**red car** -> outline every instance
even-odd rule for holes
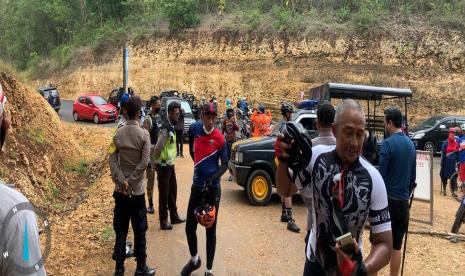
[[[78,97],[75,101],[73,105],[73,117],[75,121],[82,120],[93,120],[93,122],[97,124],[101,122],[113,122],[117,120],[118,116],[118,112],[115,106],[111,104],[105,99],[99,95],[93,94],[83,94]]]

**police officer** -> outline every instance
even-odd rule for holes
[[[178,224],[186,221],[180,217],[177,211],[176,201],[177,199],[177,185],[175,169],[175,161],[177,153],[176,148],[176,133],[174,127],[178,121],[181,107],[179,102],[173,101],[168,106],[168,117],[163,122],[161,126],[157,143],[154,150],[154,158],[157,172],[159,195],[159,214],[160,226],[162,230],[170,230],[174,227],[171,224]],[[171,225],[168,221],[168,209],[169,209]]]
[[[112,178],[115,184],[115,189],[113,195],[115,202],[113,226],[116,234],[114,253],[116,264],[115,271],[115,275],[124,275],[124,265],[126,245],[126,241],[129,225],[129,221],[131,221],[134,233],[134,241],[137,264],[135,275],[155,275],[155,269],[149,268],[146,263],[146,230],[148,229],[146,211],[145,198],[144,175],[149,161],[150,147],[150,137],[148,132],[140,126],[139,120],[140,114],[140,110],[142,103],[140,97],[136,96],[129,98],[125,106],[127,120],[126,124],[118,129],[113,139],[115,149],[109,159],[110,167]]]

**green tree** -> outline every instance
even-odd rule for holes
[[[169,25],[171,31],[176,31],[187,28],[196,26],[200,21],[198,10],[198,0],[161,0],[163,11],[167,17]]]

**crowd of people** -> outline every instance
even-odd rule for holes
[[[441,195],[446,196],[447,185],[450,181],[450,192],[453,197],[457,198],[458,184],[460,183],[465,194],[465,133],[464,135],[465,125],[460,126],[462,127],[450,128],[448,132],[448,138],[441,144],[441,167],[440,171],[441,185]],[[452,177],[457,171],[458,173],[457,181],[452,179]]]
[[[412,142],[402,130],[403,115],[397,107],[390,107],[385,110],[385,126],[388,137],[383,141],[380,154],[378,171],[361,155],[366,136],[365,132],[366,122],[362,107],[355,100],[345,100],[335,109],[329,101],[321,101],[317,107],[317,123],[318,137],[311,140],[312,148],[308,155],[309,164],[299,169],[288,167],[289,149],[299,145],[292,139],[288,139],[282,134],[278,135],[275,154],[278,159],[277,186],[282,202],[281,222],[287,222],[287,229],[294,232],[300,231],[293,217],[291,197],[299,191],[308,209],[304,275],[365,275],[375,273],[390,262],[391,275],[398,275],[402,240],[407,230],[409,211],[409,201],[415,181],[416,152]],[[135,253],[137,260],[137,275],[153,275],[156,271],[146,266],[145,233],[147,226],[144,200],[143,175],[147,174],[148,211],[153,212],[153,185],[155,171],[158,177],[160,229],[171,230],[173,225],[186,222],[185,231],[191,257],[181,271],[181,275],[188,275],[201,267],[201,260],[198,255],[196,231],[198,223],[206,228],[207,255],[205,275],[213,275],[213,266],[216,244],[216,228],[221,195],[220,177],[226,172],[232,145],[238,138],[239,128],[236,121],[236,112],[230,99],[226,101],[226,111],[220,130],[216,128],[218,105],[216,99],[202,100],[199,107],[199,120],[191,125],[189,131],[189,152],[194,162],[194,172],[186,219],[181,218],[177,209],[177,184],[174,164],[177,157],[182,156],[182,151],[177,144],[179,133],[175,126],[179,124],[181,112],[179,102],[170,102],[166,119],[159,116],[159,100],[156,96],[151,99],[152,109],[143,122],[144,132],[137,122],[140,98],[132,96],[125,105],[123,113],[127,120],[117,131],[114,138],[114,150],[110,157],[112,176],[115,182],[115,224],[116,240],[115,244],[116,276],[124,273],[124,246],[130,219],[135,226]],[[262,104],[250,113],[254,137],[269,135],[272,115]],[[277,124],[281,133],[285,133],[294,112],[294,106],[290,103],[281,103],[282,120]],[[362,234],[366,220],[371,224],[369,239],[372,251],[364,261],[361,252]],[[248,102],[241,98],[237,105],[242,112],[249,113]],[[349,236],[349,247],[340,243],[340,237]],[[459,147],[458,143],[444,148]]]
[[[387,134],[381,145],[378,170],[361,155],[366,137],[366,124],[364,110],[356,100],[345,99],[335,108],[329,101],[321,101],[316,108],[318,137],[311,139],[310,149],[306,139],[292,135],[306,135],[296,132],[292,120],[293,104],[281,103],[282,120],[278,123],[279,134],[276,139],[275,154],[278,161],[276,182],[282,205],[281,221],[287,223],[287,229],[294,232],[300,231],[293,217],[292,197],[298,192],[302,197],[308,212],[306,227],[304,275],[373,275],[389,263],[391,275],[398,275],[400,269],[402,242],[408,228],[409,204],[416,180],[416,154],[414,145],[403,130],[403,116],[398,107],[390,106],[384,110],[384,125]],[[115,275],[125,275],[126,243],[130,221],[134,234],[134,253],[137,264],[135,275],[155,275],[156,270],[148,266],[146,249],[147,213],[155,213],[153,194],[156,174],[158,187],[158,216],[161,230],[172,230],[175,225],[184,223],[190,258],[181,270],[181,275],[189,275],[203,264],[198,254],[197,225],[203,226],[206,231],[206,276],[212,276],[216,245],[216,233],[221,195],[221,177],[226,173],[232,145],[238,138],[238,127],[233,103],[229,99],[221,130],[217,128],[218,106],[216,99],[204,100],[197,107],[196,121],[189,128],[189,152],[193,162],[194,171],[186,218],[180,215],[177,206],[176,158],[183,156],[182,145],[183,135],[180,131],[183,113],[179,102],[173,101],[168,105],[166,116],[160,116],[160,98],[153,96],[150,100],[150,112],[142,119],[142,102],[139,96],[130,96],[121,106],[122,118],[115,132],[109,151],[109,162],[112,179],[115,185],[113,195],[114,200],[113,227],[116,235],[114,247]],[[450,129],[448,139],[442,144],[441,177],[445,195],[445,185],[458,164],[460,181],[465,182],[465,139],[460,129]],[[268,136],[272,115],[262,104],[251,113],[253,136]],[[0,147],[11,124],[5,97],[0,85]],[[363,260],[362,242],[368,242],[372,245],[368,256]],[[243,97],[237,107],[247,114],[249,106]],[[362,234],[367,221],[370,225],[369,237],[363,241]],[[296,149],[302,156],[291,155]],[[458,187],[451,187],[453,193]],[[17,196],[22,202],[26,199]]]

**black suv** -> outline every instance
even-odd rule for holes
[[[43,87],[38,89],[38,91],[45,100],[51,105],[54,110],[58,113],[61,107],[60,95],[56,87],[52,85],[47,86],[49,87]]]
[[[265,206],[269,203],[272,193],[272,188],[276,186],[275,180],[277,165],[275,158],[275,154],[274,145],[276,140],[276,136],[279,132],[279,123],[273,128],[271,136],[259,138],[253,138],[239,141],[233,144],[231,152],[231,159],[229,162],[229,168],[236,183],[245,188],[247,196],[253,205]],[[298,110],[292,115],[292,120],[301,123],[306,130],[308,130],[310,137],[314,138],[317,134],[315,129],[316,121],[316,114],[315,110]]]
[[[424,121],[414,128],[410,130],[410,137],[413,141],[417,149],[422,150],[429,151],[435,153],[440,151],[441,149],[442,142],[447,139],[449,129],[455,127],[462,127],[465,123],[465,116],[443,115],[437,115],[439,116],[434,116]]]

